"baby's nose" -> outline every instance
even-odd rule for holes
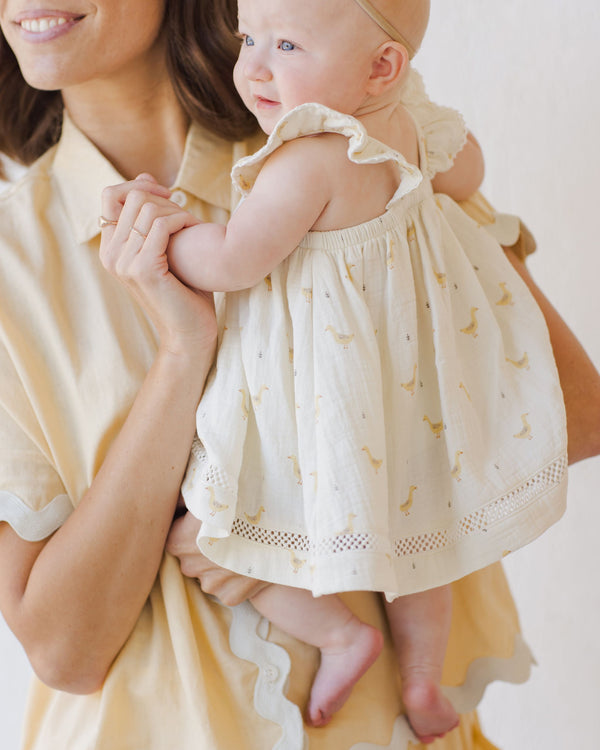
[[[256,56],[252,56],[252,59],[246,61],[244,72],[246,76],[249,80],[262,81],[269,81],[272,77],[271,72],[266,64]]]

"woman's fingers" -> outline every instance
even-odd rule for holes
[[[134,180],[121,183],[104,189],[102,195],[102,215],[108,219],[113,220],[118,219],[122,208],[129,193],[133,190],[137,190],[168,199],[172,192],[167,188],[158,184],[153,176],[146,173],[142,173]]]
[[[126,280],[154,270],[168,271],[168,263],[166,253],[170,237],[180,230],[197,223],[194,217],[178,208],[174,210],[169,207],[164,207],[146,203],[143,206],[130,229],[122,252],[115,262],[114,271],[119,278]]]
[[[109,246],[116,231],[118,240],[122,243],[125,239],[124,227],[125,221],[120,221],[124,206],[131,193],[135,193],[139,196],[136,201],[132,201],[133,205],[128,213],[133,212],[135,203],[140,205],[147,199],[153,196],[157,198],[168,200],[171,193],[168,189],[158,184],[152,175],[143,173],[134,180],[105,188],[101,198],[101,207],[102,213],[99,219],[103,242],[101,248],[101,255],[106,257]],[[121,227],[121,232],[116,228]]]
[[[167,198],[141,189],[137,183],[134,187],[129,187],[126,193],[119,189],[105,195],[106,202],[103,201],[103,217],[108,220],[115,205],[120,205],[120,212],[115,225],[109,224],[103,229],[100,255],[102,262],[108,270],[119,275],[117,264],[127,267],[129,263],[142,248],[155,220],[159,217],[177,214],[187,217],[185,221],[180,220],[181,227],[195,223],[192,217]],[[124,204],[119,202],[124,197]]]
[[[193,552],[199,552],[196,543],[196,539],[201,526],[201,521],[194,516],[188,511],[174,521],[168,536],[166,548],[168,552],[177,557]],[[179,507],[185,507],[181,498]]]
[[[171,235],[198,222],[193,216],[168,199],[169,191],[158,185],[150,175],[140,175],[137,180],[106,188],[102,195],[103,224],[100,251],[100,259],[105,268],[125,285],[141,306],[156,328],[162,350],[186,357],[197,356],[202,363],[213,353],[216,340],[216,323],[212,295],[202,294],[186,287],[169,271],[167,249]]]
[[[214,342],[215,326],[212,295],[200,295],[185,286],[169,270],[167,250],[171,236],[184,228],[198,223],[197,219],[166,198],[149,193],[136,187],[128,190],[117,224],[105,228],[102,233],[100,257],[104,267],[123,283],[142,306],[156,327],[162,346],[172,352],[185,352],[188,347],[204,351]],[[114,193],[121,197],[126,194],[119,189]]]
[[[143,172],[136,176],[135,181],[147,180],[148,181],[153,183],[157,185],[159,185],[158,181],[156,179],[152,174]]]
[[[182,573],[188,577],[197,578],[203,591],[216,597],[225,605],[234,606],[255,595],[269,584],[252,578],[236,574],[215,564],[202,554],[197,547],[196,538],[202,523],[189,512],[174,521],[167,539],[166,549],[169,553],[178,558]]]

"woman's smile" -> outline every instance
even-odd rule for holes
[[[160,54],[154,55],[154,50],[161,33],[166,0],[49,0],[0,0],[0,26],[19,63],[22,75],[32,88],[47,90],[62,90],[64,94],[74,87],[100,80],[105,82],[113,75],[120,77],[127,68],[136,76],[158,75],[157,68],[161,65]]]
[[[38,42],[49,41],[68,32],[80,21],[84,18],[84,15],[57,10],[51,10],[41,9],[39,10],[27,11],[17,15],[14,22],[22,31],[23,38],[29,41]]]

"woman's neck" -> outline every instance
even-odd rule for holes
[[[90,139],[126,179],[132,179],[142,172],[149,172],[162,184],[170,186],[175,180],[183,155],[189,122],[177,99],[164,64],[160,63],[152,69],[126,71],[116,79],[97,80],[63,91],[65,106],[72,120]]]

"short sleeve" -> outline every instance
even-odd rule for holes
[[[424,150],[426,164],[421,164],[422,170],[428,178],[432,178],[438,173],[448,171],[452,166],[455,158],[467,142],[467,129],[462,115],[454,109],[433,103],[427,95],[422,77],[415,69],[411,67],[407,78],[402,87],[401,94],[401,101],[411,114],[419,127],[424,144]]]
[[[0,347],[0,391],[5,399],[4,403],[0,403],[0,522],[7,522],[20,537],[28,541],[38,541],[47,537],[63,524],[74,508],[56,470],[27,429],[29,406],[23,389],[11,367],[4,349]]]

